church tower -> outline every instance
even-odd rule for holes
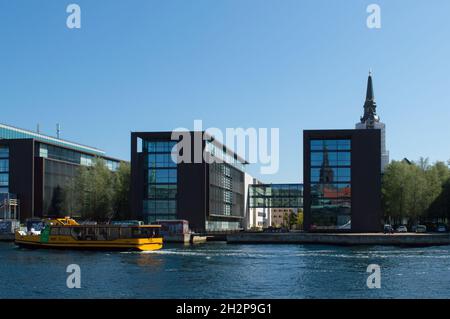
[[[381,170],[383,173],[386,166],[389,162],[389,153],[386,149],[385,130],[386,132],[385,124],[381,122],[379,117],[376,112],[377,105],[376,105],[373,87],[372,74],[373,73],[369,72],[367,87],[366,95],[366,99],[364,105],[364,115],[360,118],[360,122],[356,124],[355,129],[381,129]]]
[[[319,178],[320,183],[333,183],[334,181],[334,174],[333,169],[330,167],[329,160],[328,150],[326,146],[323,154],[323,161],[322,165],[320,169],[320,180]]]

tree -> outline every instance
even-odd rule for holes
[[[304,217],[303,209],[299,209],[297,215],[296,225],[299,230],[303,229]]]
[[[56,218],[59,217],[64,217],[66,214],[66,205],[67,207],[66,198],[66,194],[62,187],[58,184],[53,190],[51,202],[48,211],[49,216]]]
[[[81,218],[90,220],[101,221],[105,221],[113,219],[124,219],[129,218],[129,213],[130,171],[130,167],[129,163],[122,162],[114,173],[106,167],[104,159],[96,158],[91,167],[81,166],[78,169],[77,175],[73,183],[72,191],[76,201],[76,209],[79,213]]]
[[[420,160],[415,163],[422,171],[424,171],[428,170],[430,166],[429,163],[429,158],[420,157],[419,159]]]
[[[297,214],[293,211],[292,210],[289,214],[289,227],[290,229],[294,228],[295,223],[296,225],[297,218]]]
[[[397,222],[403,218],[407,218],[414,223],[431,216],[436,217],[441,217],[447,214],[445,209],[446,197],[444,187],[449,180],[450,176],[450,171],[446,164],[442,162],[437,162],[430,166],[428,159],[421,158],[418,162],[413,163],[399,162],[395,161],[388,165],[385,171],[382,182],[382,198],[385,220],[393,220]]]
[[[110,220],[113,216],[113,192],[114,178],[113,173],[106,167],[104,159],[96,158],[92,166],[88,167],[82,166],[78,169],[78,173],[74,183],[74,191],[78,208],[82,218],[96,220]]]
[[[289,228],[289,223],[290,219],[289,217],[290,213],[284,213],[283,216],[283,221],[282,226],[286,228]]]
[[[130,214],[130,202],[129,198],[130,194],[131,170],[129,163],[121,162],[118,169],[115,173],[114,176],[113,205],[114,219],[125,219],[129,218]]]
[[[407,206],[407,186],[406,184],[409,167],[409,163],[394,161],[388,165],[385,170],[382,181],[382,202],[386,222],[390,218],[397,219],[406,216]]]
[[[429,217],[434,218],[450,218],[450,170],[447,165],[443,162],[436,162],[430,171],[432,171],[436,178],[439,182],[440,186],[438,192],[438,196],[435,197],[428,210]]]

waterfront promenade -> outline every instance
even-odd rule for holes
[[[421,234],[411,233],[398,233],[394,234],[372,233],[360,233],[334,234],[294,232],[284,233],[259,233],[241,232],[227,235],[227,242],[231,244],[315,244],[338,245],[344,245],[348,246],[355,245],[383,245],[406,246],[429,246],[450,245],[450,234],[428,233]]]

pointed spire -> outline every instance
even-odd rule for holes
[[[366,98],[366,102],[369,101],[373,101],[374,99],[373,85],[372,80],[372,72],[370,69],[369,72],[367,87]]]
[[[375,100],[373,86],[372,76],[372,72],[370,69],[369,73],[367,87],[366,95],[366,99],[364,105],[364,114],[361,118],[361,123],[365,123],[368,129],[369,128],[374,128],[374,124],[375,122],[379,122],[379,118],[376,113],[376,108],[377,106]]]

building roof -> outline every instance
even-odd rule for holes
[[[225,145],[218,140],[212,135],[205,131],[192,131],[186,130],[188,131],[175,131],[176,132],[181,133],[198,134],[202,134],[202,139],[204,140],[208,139],[212,143],[218,147],[223,149],[228,155],[233,156],[237,160],[243,164],[250,164],[247,160]],[[141,138],[161,138],[165,139],[170,138],[174,131],[161,131],[144,132],[140,131],[141,132],[132,132],[132,134]]]
[[[13,126],[2,124],[0,122],[0,139],[34,139],[40,142],[47,143],[64,147],[100,156],[105,156],[105,151],[96,148],[65,140],[35,132],[28,130],[18,128]]]

